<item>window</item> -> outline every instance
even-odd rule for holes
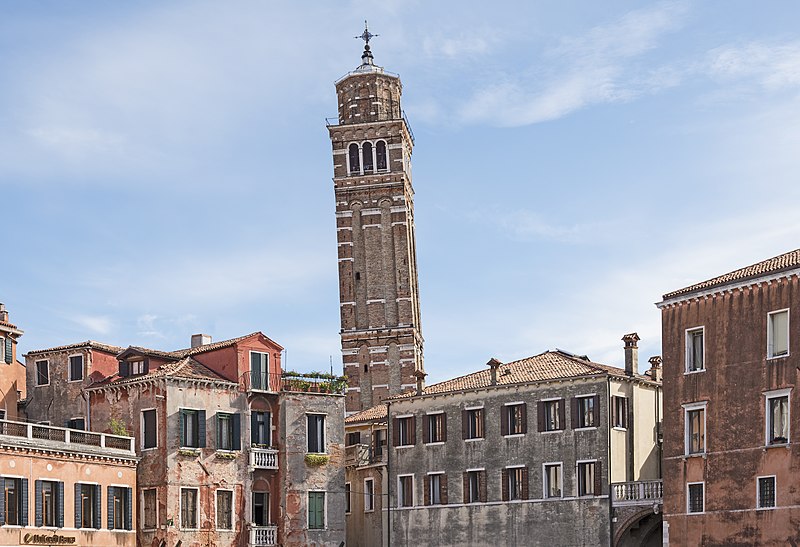
[[[360,153],[359,146],[355,143],[350,144],[348,149],[349,171],[350,174],[360,174]]]
[[[132,530],[132,488],[124,487],[108,486],[108,529],[112,530]]]
[[[269,493],[265,492],[253,492],[253,522],[255,526],[269,526]]]
[[[268,353],[250,351],[251,369],[251,389],[258,390],[269,390],[268,375]]]
[[[572,422],[574,428],[583,428],[596,427],[599,420],[599,398],[595,395],[577,397],[574,400]]]
[[[205,447],[205,439],[206,433],[205,429],[206,423],[204,410],[180,409],[180,433],[181,447],[190,448],[196,448]]]
[[[0,420],[6,420],[6,410],[4,409],[0,409]]]
[[[147,372],[146,361],[145,359],[134,360],[130,361],[129,366],[130,375],[134,375],[143,374]]]
[[[484,408],[477,408],[475,409],[467,409],[462,412],[462,437],[465,439],[475,439],[484,438]]]
[[[347,482],[345,485],[345,513],[347,514],[351,513],[351,483]]]
[[[611,417],[611,425],[616,428],[627,429],[627,415],[628,407],[626,398],[622,396],[612,396]]]
[[[434,505],[447,504],[446,479],[445,473],[431,473],[425,476],[424,493],[424,505]]]
[[[701,483],[689,483],[687,487],[687,513],[704,513],[704,483],[700,482]]]
[[[346,446],[352,446],[360,444],[361,440],[360,436],[361,436],[360,432],[351,432],[347,433],[346,440]]]
[[[78,381],[83,379],[84,373],[84,367],[83,365],[84,361],[82,355],[69,356],[69,381]]]
[[[789,390],[781,390],[766,394],[766,426],[767,436],[766,441],[768,445],[773,444],[785,444],[789,442]]]
[[[385,435],[386,437],[386,430],[382,429],[373,430],[373,448],[375,457],[379,457],[383,455],[383,448],[386,443]]]
[[[463,487],[464,503],[474,503],[485,502],[487,498],[486,493],[485,470],[481,469],[476,470],[469,470],[464,473],[464,482]]]
[[[229,490],[216,490],[216,527],[220,530],[233,530],[233,491]]]
[[[49,384],[49,360],[41,360],[35,362],[36,370],[36,386],[42,386]]]
[[[685,368],[686,372],[696,372],[705,370],[704,359],[704,327],[700,327],[686,330],[686,347]]]
[[[69,420],[65,423],[65,427],[71,429],[81,430],[85,430],[85,419],[82,417],[77,417]]]
[[[372,172],[373,168],[373,152],[372,145],[369,141],[362,144],[362,153],[363,169],[365,173]]]
[[[35,502],[36,506],[35,525],[38,527],[57,527],[62,528],[64,524],[64,486],[63,482],[40,480],[35,480]]]
[[[271,412],[265,412],[253,411],[251,414],[251,444],[256,445],[271,446]]]
[[[0,336],[0,361],[5,361],[5,338]]]
[[[310,492],[308,494],[308,528],[311,530],[325,528],[325,492]]]
[[[762,509],[774,508],[776,505],[776,491],[775,476],[770,476],[768,477],[758,477],[757,482],[757,493],[758,503],[757,508]]]
[[[325,438],[325,415],[317,414],[307,414],[308,453],[326,453]]]
[[[157,415],[155,409],[148,409],[146,410],[142,410],[141,427],[142,425],[142,449],[151,449],[157,447]]]
[[[157,490],[154,488],[150,489],[146,489],[142,491],[142,519],[143,529],[155,529],[157,526]]]
[[[241,427],[239,414],[221,413],[217,413],[217,450],[241,450]]]
[[[4,496],[4,505],[5,509],[0,515],[3,521],[0,524],[28,526],[28,483],[27,479],[5,477],[0,479]]]
[[[687,455],[705,453],[705,403],[698,404],[685,405],[685,452]]]
[[[413,475],[404,475],[402,476],[398,476],[398,501],[399,507],[411,507],[414,505],[413,486]]]
[[[433,443],[446,441],[446,415],[443,413],[439,413],[435,414],[430,414],[425,416],[426,427],[425,428],[425,443]]]
[[[527,431],[527,412],[525,403],[513,403],[502,406],[501,415],[501,435],[508,435],[525,434]]]
[[[374,501],[374,479],[364,479],[364,511],[367,512],[375,510]]]
[[[100,485],[94,484],[87,484],[75,483],[75,529],[88,528],[101,529],[101,489]]]
[[[768,314],[768,357],[771,358],[785,356],[789,354],[789,309],[772,312]]]
[[[538,406],[539,414],[539,431],[554,431],[563,430],[565,421],[564,414],[564,399],[550,400],[540,401]]]
[[[528,498],[528,471],[526,467],[513,467],[502,470],[502,497],[503,501],[520,500],[524,500]]]
[[[544,498],[558,498],[562,497],[562,463],[544,464]]]
[[[377,170],[380,171],[388,169],[387,164],[387,152],[386,145],[385,141],[378,141],[375,146]]]
[[[198,502],[198,489],[194,488],[181,488],[180,506],[181,524],[181,529],[198,529],[198,524],[197,506]]]
[[[595,461],[588,461],[586,462],[578,462],[577,467],[578,488],[577,486],[578,496],[582,496],[601,495],[600,470],[600,463]]]
[[[394,423],[395,430],[394,433],[394,446],[409,446],[415,444],[415,420],[414,416],[407,416],[395,418]]]

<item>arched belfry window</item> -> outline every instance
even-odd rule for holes
[[[379,171],[383,170],[387,170],[387,154],[386,145],[385,141],[378,141],[376,144],[376,167]]]
[[[372,144],[369,142],[365,142],[362,146],[362,154],[363,160],[364,172],[371,172],[373,169],[373,155]]]
[[[349,170],[350,174],[359,173],[360,171],[359,146],[353,142],[349,147]]]

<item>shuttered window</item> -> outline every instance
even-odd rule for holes
[[[446,442],[446,414],[442,413],[437,413],[424,416],[424,443]]]
[[[592,461],[590,462],[579,462],[577,466],[578,482],[578,487],[577,492],[578,496],[584,496],[601,495],[601,478],[600,470],[601,466],[600,462]]]
[[[216,490],[216,521],[217,529],[224,530],[233,530],[233,491],[229,490]]]
[[[484,438],[484,408],[478,408],[476,409],[467,409],[462,411],[462,439],[475,439]]]
[[[269,390],[268,375],[268,353],[250,351],[251,371],[250,372],[251,389],[258,390]]]
[[[82,355],[69,356],[69,381],[75,381],[82,380],[84,375],[84,360]]]
[[[253,524],[256,526],[269,526],[269,493],[265,492],[254,492],[252,496],[253,502]]]
[[[180,409],[179,417],[180,433],[180,446],[188,448],[198,448],[206,446],[206,414],[204,410]]]
[[[319,414],[307,414],[307,447],[309,453],[326,453],[325,436],[325,415]]]
[[[447,476],[443,473],[427,474],[424,479],[423,492],[423,501],[424,505],[436,505],[448,503],[447,482]]]
[[[36,385],[38,386],[49,385],[49,361],[45,360],[35,361],[36,373]]]
[[[107,497],[107,526],[109,530],[132,530],[132,489],[127,487],[121,487],[109,486]]]
[[[501,413],[501,435],[508,435],[523,434],[527,433],[527,407],[526,403],[516,403],[503,406]]]
[[[395,418],[393,422],[393,446],[407,446],[414,445],[416,441],[416,435],[415,416],[407,416],[403,417]]]
[[[241,450],[241,423],[239,414],[223,413],[216,413],[217,429],[217,450]]]
[[[143,506],[142,511],[143,519],[143,529],[155,529],[157,526],[157,489],[154,488],[143,490],[142,500]]]
[[[251,411],[251,443],[255,445],[271,446],[271,412]]]
[[[76,483],[75,486],[75,528],[89,528],[100,529],[102,525],[101,504],[101,485]]]
[[[502,469],[502,497],[503,501],[520,500],[524,500],[528,499],[528,471],[527,467],[515,467]]]
[[[26,479],[1,477],[0,480],[0,489],[3,494],[0,498],[0,524],[24,526],[28,526],[28,480]]]
[[[399,507],[411,507],[414,505],[413,484],[413,475],[398,476],[398,503]]]
[[[53,481],[35,480],[35,526],[57,527],[62,528],[64,525],[64,482]]]
[[[538,405],[538,431],[556,431],[565,429],[565,406],[563,398],[558,400],[554,400],[540,401]]]
[[[155,409],[142,410],[142,449],[149,449],[157,447],[157,415]]]
[[[198,524],[197,506],[198,502],[198,489],[194,488],[181,488],[180,508],[181,512],[181,529],[198,529]]]
[[[308,529],[325,529],[325,492],[308,492]]]

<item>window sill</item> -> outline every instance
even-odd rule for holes
[[[692,370],[686,370],[684,373],[684,375],[689,375],[694,374],[707,372],[705,368],[702,369]]]
[[[199,448],[181,448],[177,451],[179,456],[195,457],[200,456],[201,452]]]
[[[466,442],[470,442],[481,441],[485,439],[484,437],[473,437],[475,438],[470,438],[462,439]]]
[[[445,445],[445,441],[432,441],[434,442],[425,443],[426,446],[440,446]]]
[[[576,431],[584,431],[597,430],[597,426],[582,426],[584,427],[579,427],[573,429]]]
[[[394,447],[394,448],[398,449],[411,448],[415,446],[416,445],[399,445]]]
[[[545,430],[540,432],[540,433],[545,434],[559,433],[564,431],[564,429],[554,429],[550,430]]]
[[[507,439],[510,438],[521,438],[525,436],[525,433],[518,433],[514,434],[507,434],[502,437]]]
[[[623,431],[627,431],[627,427],[619,426],[612,426],[612,430]]]
[[[756,510],[759,511],[769,511],[777,509],[777,506],[773,506],[771,507],[757,507]]]
[[[699,458],[706,459],[707,457],[707,453],[705,452],[698,452],[696,453],[684,454],[683,457],[684,460],[694,458]]]
[[[767,361],[773,361],[786,358],[790,356],[790,355],[791,354],[787,353],[786,354],[776,355],[768,355],[767,357]]]
[[[786,448],[786,449],[790,448],[790,443],[788,442],[784,442],[786,443],[772,443],[764,446],[763,448],[765,451],[772,448]]]

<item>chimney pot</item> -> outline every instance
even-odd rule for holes
[[[636,332],[623,335],[622,340],[624,343],[625,367],[625,371],[627,375],[631,376],[638,372],[638,342],[640,338]]]
[[[497,359],[493,357],[486,363],[490,367],[491,381],[491,385],[497,385],[497,371],[502,362]]]
[[[211,335],[205,334],[193,334],[191,337],[191,348],[195,348],[204,345],[210,344],[212,341]]]
[[[8,322],[9,320],[9,315],[4,304],[0,302],[0,321]]]
[[[423,395],[424,393],[425,381],[425,377],[428,375],[424,371],[420,370],[415,370],[414,374],[416,378],[416,395]]]
[[[651,364],[650,374],[651,378],[655,381],[662,381],[663,376],[662,361],[662,356],[653,356],[647,361]]]

